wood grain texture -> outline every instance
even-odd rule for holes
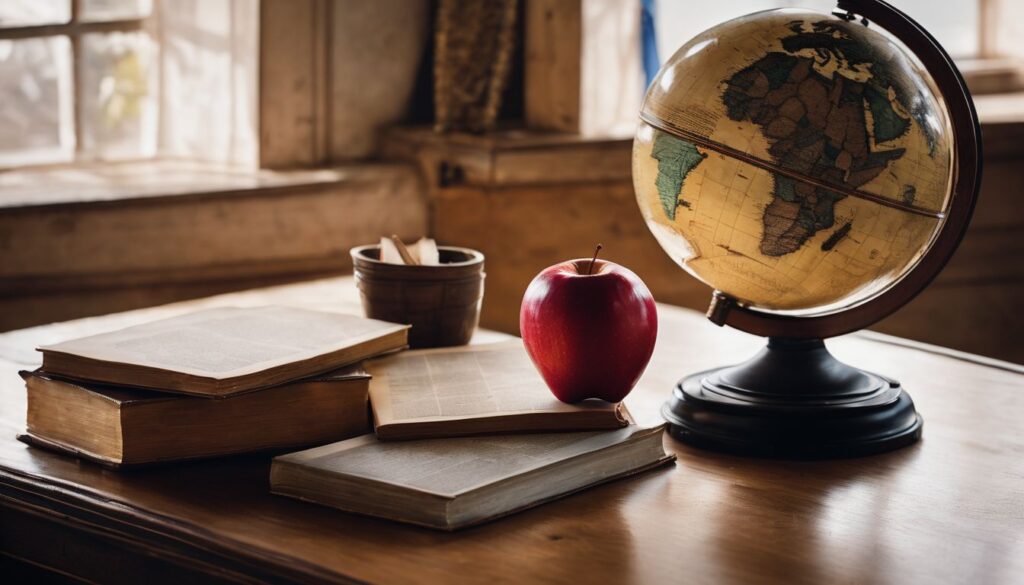
[[[329,0],[263,0],[260,4],[259,69],[259,163],[262,168],[308,167],[325,161],[328,155],[329,105],[328,101],[330,80],[328,63],[330,20]]]
[[[582,48],[582,0],[526,0],[525,5],[525,115],[527,127],[564,132],[578,132],[580,128],[580,104]]]
[[[394,264],[380,261],[380,245],[369,245],[352,249],[354,276],[357,280],[362,307],[366,316],[377,320],[409,324],[411,328],[408,332],[408,344],[410,348],[421,348],[465,345],[469,342],[478,326],[480,309],[485,287],[484,256],[477,251],[463,248],[438,247],[439,266],[416,265],[400,239],[393,238],[406,264]]]
[[[631,181],[631,171],[628,153],[632,142],[619,139],[590,139],[574,134],[506,130],[484,135],[456,134],[439,135],[424,127],[392,128],[385,133],[383,148],[385,157],[416,162],[424,176],[427,188],[432,190],[444,185],[465,185],[482,187],[524,185],[546,185],[606,181]]]
[[[50,205],[31,208],[0,208],[0,330],[252,287],[351,271],[350,247],[380,240],[380,235],[394,233],[413,240],[427,231],[427,210],[415,171],[407,164],[374,164],[307,172],[264,173],[192,184],[180,174],[176,184],[164,174],[167,190],[184,183],[193,191],[190,195],[132,197],[78,205]]]
[[[840,461],[796,462],[748,459],[701,452],[666,439],[666,447],[680,458],[674,467],[590,490],[518,515],[460,533],[446,534],[356,516],[267,494],[267,457],[234,458],[119,474],[21,445],[12,436],[23,426],[24,394],[14,370],[36,363],[32,346],[59,338],[102,331],[203,306],[284,303],[319,309],[358,310],[352,280],[338,279],[257,291],[14,332],[0,336],[0,501],[5,521],[0,524],[0,547],[89,574],[88,556],[51,551],[78,531],[89,530],[103,546],[92,555],[113,548],[103,577],[112,581],[129,574],[140,556],[171,563],[184,571],[220,571],[222,577],[312,581],[525,583],[785,582],[790,583],[1015,583],[1024,572],[1024,443],[1018,427],[1024,412],[1024,373],[1005,364],[986,365],[929,348],[908,347],[867,336],[846,336],[829,344],[839,359],[901,379],[927,423],[921,444],[885,455]],[[662,305],[660,335],[653,360],[628,405],[640,419],[654,417],[673,383],[684,374],[746,358],[760,347],[762,340],[711,325],[700,314]],[[37,540],[19,530],[40,530],[48,538]]]
[[[483,252],[487,258],[487,289],[481,318],[484,326],[508,332],[518,332],[519,307],[526,288],[534,276],[546,267],[565,259],[588,257],[597,243],[603,243],[602,257],[628,267],[640,276],[660,300],[667,299],[696,308],[706,305],[709,295],[706,287],[684,273],[668,258],[650,235],[637,211],[631,183],[608,182],[604,183],[482,189],[470,187],[443,189],[434,199],[433,232],[440,243],[462,242]]]

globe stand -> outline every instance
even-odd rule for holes
[[[954,138],[950,196],[943,215],[941,229],[912,270],[869,299],[825,314],[799,315],[762,310],[715,290],[707,316],[713,323],[769,338],[768,347],[744,364],[707,371],[681,379],[662,411],[674,437],[694,445],[744,454],[808,458],[864,455],[893,449],[913,443],[920,438],[922,422],[911,400],[896,381],[842,364],[829,354],[821,340],[869,327],[906,304],[934,280],[957,248],[966,231],[977,200],[981,176],[980,126],[967,86],[950,56],[934,38],[912,19],[882,0],[837,0],[838,16],[845,21],[859,20],[864,25],[879,26],[893,36],[924,66],[945,102]],[[671,133],[668,126],[659,129]]]
[[[739,365],[711,370],[686,377],[677,384],[671,398],[662,409],[663,416],[670,424],[670,433],[677,439],[700,447],[741,454],[793,458],[817,458],[867,455],[898,448],[916,442],[921,436],[922,420],[915,410],[912,400],[896,381],[851,367],[837,360],[828,352],[822,340],[770,338],[767,347],[750,360]]]

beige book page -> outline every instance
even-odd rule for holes
[[[507,435],[394,442],[377,441],[371,434],[299,452],[277,457],[278,461],[306,466],[328,473],[361,478],[446,497],[451,497],[587,453],[625,442],[635,435],[661,431],[661,427],[641,427],[631,425],[614,431]]]
[[[275,306],[253,308],[216,308],[131,327],[112,332],[40,347],[41,351],[59,352],[93,359],[184,373],[190,375],[215,379],[226,379],[254,373],[285,364],[304,361],[403,330],[406,326],[349,315]]]
[[[410,351],[366,362],[365,369],[371,374],[370,393],[375,415],[379,424],[423,422],[520,414],[574,412],[585,410],[615,410],[617,405],[596,400],[573,404],[563,403],[554,397],[531,361],[521,341],[517,340],[476,346]]]

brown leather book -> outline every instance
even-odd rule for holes
[[[407,351],[367,361],[364,366],[371,376],[370,395],[377,437],[383,440],[435,438],[482,434],[616,429],[626,426],[631,420],[624,404],[593,400],[572,404],[562,403],[554,397],[530,360],[520,339],[506,342],[457,347]]]
[[[71,379],[211,397],[222,397],[274,386],[359,362],[370,357],[404,348],[407,344],[408,326],[349,315],[284,307],[269,306],[252,308],[215,308],[125,328],[117,331],[67,341],[38,348],[43,354],[43,371]]]
[[[87,385],[56,378],[41,371],[21,372],[27,387],[27,432],[18,439],[30,444],[57,450],[114,467],[322,444],[370,432],[367,386],[369,378],[361,368],[354,366],[326,374],[259,391],[217,400],[92,384]]]

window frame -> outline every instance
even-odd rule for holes
[[[311,168],[333,163],[328,147],[331,117],[330,88],[330,24],[333,7],[331,0],[259,0],[256,104],[257,154],[254,169]],[[72,121],[74,132],[74,155],[69,160],[2,165],[0,172],[53,167],[64,168],[92,164],[116,164],[175,158],[162,152],[159,145],[156,153],[110,160],[84,152],[83,143],[81,68],[82,35],[95,33],[148,31],[159,52],[164,50],[160,0],[153,0],[148,16],[86,23],[80,20],[82,0],[70,0],[71,13],[67,24],[20,25],[0,29],[0,41],[63,35],[71,41]],[[542,57],[527,64],[523,123],[526,128],[575,133],[579,131],[579,83],[566,70],[579,74],[580,51],[579,42],[562,42],[542,52]],[[996,0],[978,0],[980,37],[977,59],[961,60],[965,75],[973,87],[979,81],[977,95],[1017,91],[1024,87],[1016,69],[1009,67],[986,32],[997,26],[1004,4]],[[158,143],[165,127],[163,68],[162,55],[158,66]],[[580,0],[562,5],[563,24],[578,24]],[[551,80],[545,92],[559,98],[539,99],[539,90],[530,88],[531,77],[548,75]],[[525,20],[529,21],[554,0],[525,0]],[[542,123],[556,112],[564,123]],[[523,44],[530,45],[532,40],[529,29]],[[297,94],[295,87],[306,88]]]
[[[157,159],[160,155],[122,157],[108,161],[99,156],[88,156],[83,149],[82,98],[81,78],[82,56],[82,36],[93,33],[150,32],[159,50],[161,44],[157,24],[160,0],[151,0],[150,13],[143,17],[111,19],[100,21],[81,21],[81,0],[69,0],[71,10],[68,22],[59,24],[23,25],[0,27],[0,41],[33,39],[60,36],[67,36],[70,46],[71,82],[71,122],[74,134],[73,157],[69,160],[38,162],[9,165],[0,164],[0,171],[23,169],[76,166],[84,163],[97,162],[121,163]],[[159,79],[156,100],[161,105],[162,79]],[[158,70],[158,78],[162,78],[162,66]]]

